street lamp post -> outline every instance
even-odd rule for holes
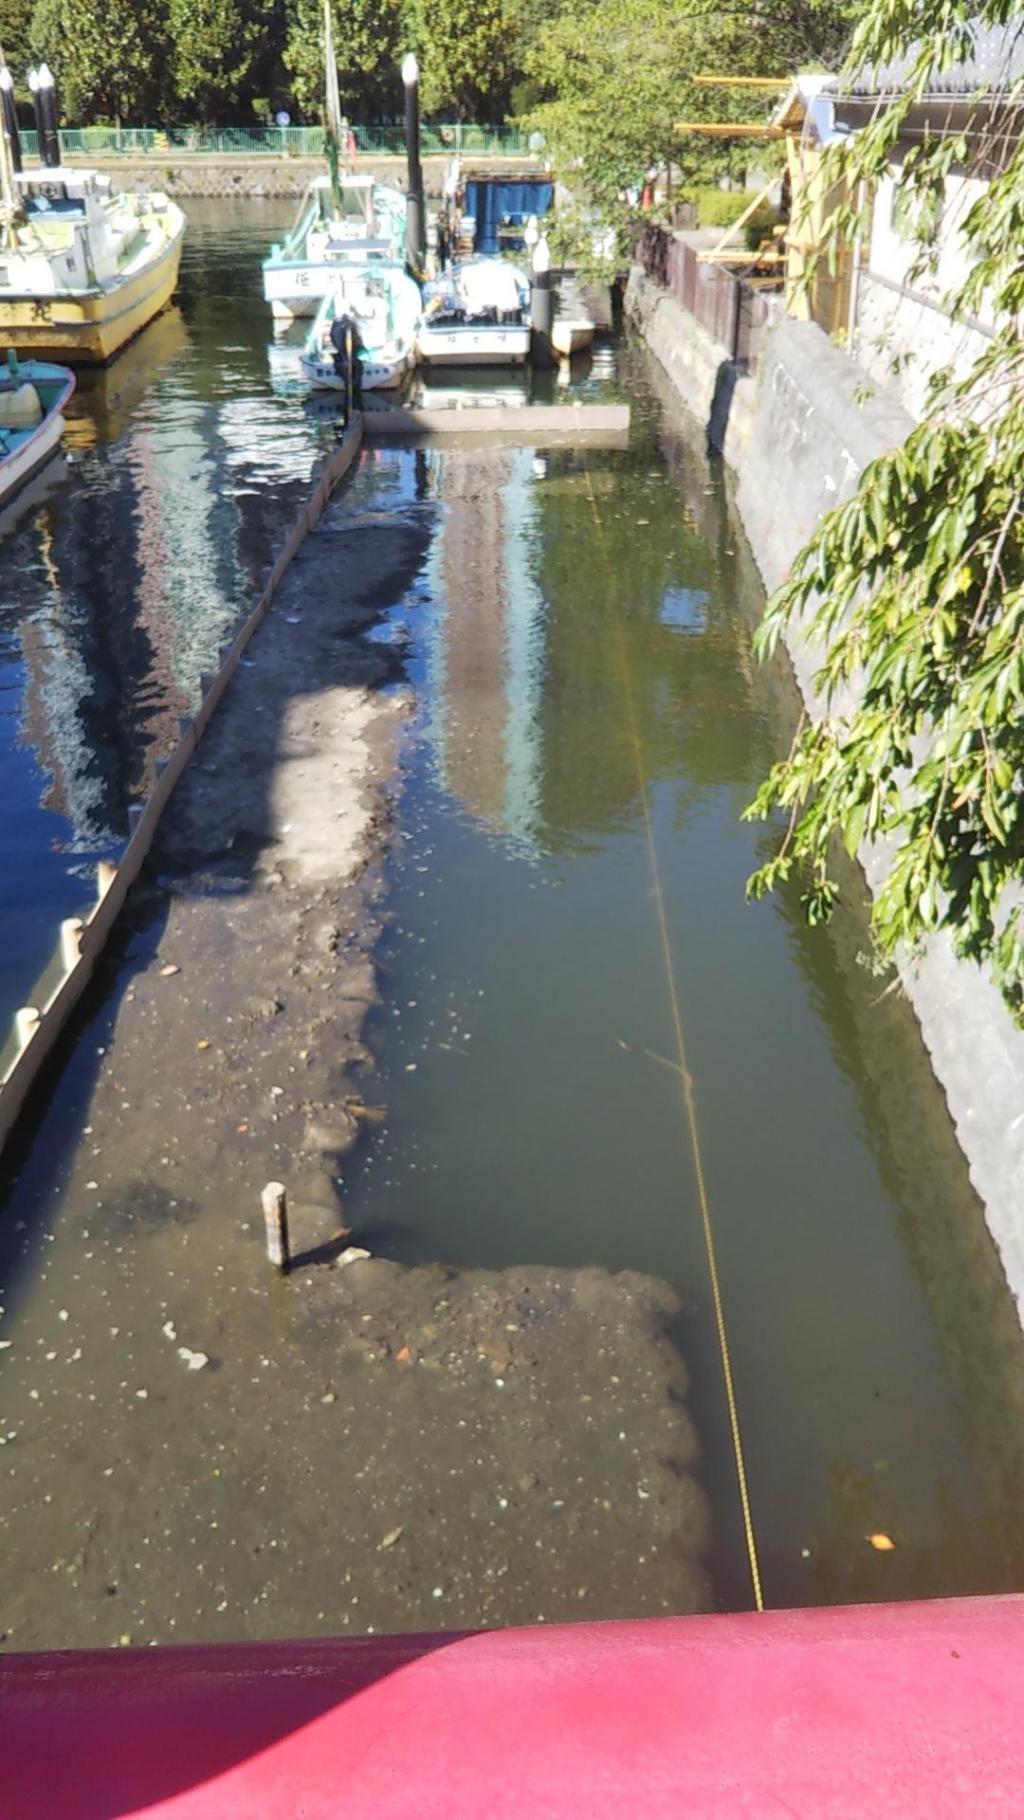
[[[407,159],[406,261],[413,274],[420,277],[424,270],[426,246],[424,193],[420,149],[419,97],[418,92],[419,71],[416,56],[409,54],[403,59],[401,70],[405,93],[405,130]]]

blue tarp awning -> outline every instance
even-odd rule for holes
[[[521,238],[514,235],[498,236],[501,225],[522,229],[530,215],[545,216],[552,207],[554,188],[549,178],[467,179],[464,213],[473,217],[476,223],[475,252],[489,254],[521,246]]]

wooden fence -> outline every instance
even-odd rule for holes
[[[699,259],[697,250],[684,237],[650,222],[643,228],[634,256],[650,279],[669,291],[682,308],[695,318],[732,361],[748,372],[756,371],[769,328],[777,318],[777,301],[717,264]]]

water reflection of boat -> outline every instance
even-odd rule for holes
[[[470,370],[456,377],[450,370],[446,380],[439,381],[436,377],[424,375],[416,402],[426,408],[484,408],[500,406],[528,406],[531,398],[531,381],[526,373],[513,373],[496,380],[488,373],[474,373]]]
[[[51,460],[59,446],[65,425],[63,410],[75,387],[74,376],[67,368],[38,361],[19,363],[12,353],[5,368],[0,368],[0,506],[12,499],[34,475]]]
[[[68,460],[59,447],[42,467],[0,510],[0,540],[9,537],[58,490],[69,477],[70,469]]]
[[[0,283],[0,342],[10,342],[22,353],[78,365],[107,362],[169,302],[177,283],[186,217],[174,202],[159,193],[113,193],[110,179],[98,172],[61,167],[22,172],[15,177],[17,212],[7,234]]]
[[[305,394],[309,388],[302,369],[303,343],[276,339],[266,347],[269,380],[272,391],[280,397],[289,397]]]
[[[135,339],[111,367],[88,370],[79,374],[77,391],[68,418],[67,445],[78,453],[98,443],[112,443],[127,430],[146,391],[190,348],[189,332],[179,307],[169,307]]]

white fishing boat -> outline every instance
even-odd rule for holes
[[[453,264],[440,277],[425,284],[423,316],[418,338],[419,357],[428,365],[465,366],[518,365],[525,363],[530,353],[530,282],[520,268],[502,258],[482,257]]]
[[[263,263],[264,296],[278,323],[315,314],[341,266],[363,266],[372,261],[390,262],[401,256],[405,227],[405,195],[397,187],[376,181],[367,174],[340,175],[335,182],[326,174],[319,176],[308,186],[291,232],[282,243],[275,245]]]
[[[365,391],[394,389],[414,366],[421,305],[419,289],[400,264],[379,263],[370,267],[336,270],[330,292],[321,303],[299,364],[307,383],[316,390],[347,391],[348,379],[344,355],[344,326],[351,325],[353,347],[359,363],[359,388]]]
[[[75,375],[66,367],[32,360],[20,363],[12,350],[0,372],[0,507],[6,505],[58,452],[65,425],[63,410],[75,387]]]
[[[275,244],[263,265],[263,293],[278,324],[316,314],[322,300],[329,294],[340,265],[362,267],[375,260],[390,262],[401,258],[405,232],[406,196],[396,186],[378,182],[367,174],[341,173],[345,134],[342,120],[331,0],[323,0],[323,40],[326,93],[326,143],[327,171],[313,180],[306,190],[291,232],[281,244]]]

